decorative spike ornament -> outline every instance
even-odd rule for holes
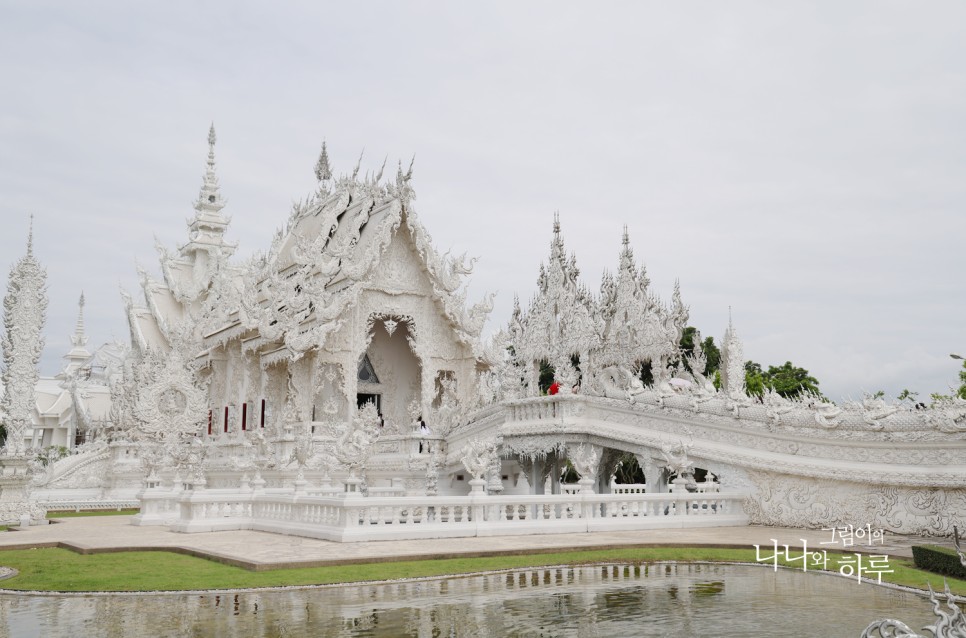
[[[360,170],[363,157],[364,156],[365,148],[363,148],[358,159],[350,179],[354,180],[356,179]]]

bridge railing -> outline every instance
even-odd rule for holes
[[[271,531],[341,541],[350,541],[563,533],[601,531],[744,525],[749,521],[741,506],[743,493],[628,494],[488,495],[482,493],[463,496],[414,497],[410,496],[367,497],[349,495],[340,497],[224,490],[202,490],[184,493],[178,503],[180,514],[170,529],[182,532],[193,532],[244,529]]]

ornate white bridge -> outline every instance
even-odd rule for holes
[[[534,460],[530,474],[539,473],[541,460],[565,456],[576,444],[590,444],[603,450],[597,477],[609,477],[617,456],[607,450],[635,453],[647,478],[648,489],[660,488],[666,450],[683,447],[694,464],[715,474],[723,490],[749,493],[745,508],[753,523],[793,526],[870,525],[902,533],[949,534],[955,521],[966,520],[966,426],[958,409],[908,410],[869,402],[844,406],[833,415],[805,402],[738,403],[719,396],[699,402],[690,394],[662,396],[651,393],[637,397],[636,401],[576,395],[560,395],[511,401],[485,410],[449,436],[450,459],[469,440],[500,436],[503,454]],[[606,481],[597,481],[601,491],[606,491]]]

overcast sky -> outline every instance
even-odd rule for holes
[[[268,247],[273,231],[286,220],[291,204],[314,188],[313,166],[325,138],[337,172],[349,172],[364,147],[363,171],[415,155],[416,210],[439,248],[480,257],[470,283],[470,299],[498,291],[488,334],[507,322],[515,291],[526,302],[534,292],[538,265],[549,253],[553,212],[559,211],[567,248],[575,253],[585,281],[596,291],[603,268],[615,269],[623,224],[656,289],[667,300],[677,277],[694,326],[721,341],[730,306],[748,358],[769,366],[789,360],[810,370],[830,398],[860,397],[863,391],[947,391],[958,369],[949,352],[966,353],[966,8],[963,2],[544,2],[467,3],[2,2],[0,8],[0,266],[5,274],[25,250],[28,214],[35,214],[35,252],[47,267],[50,298],[42,372],[54,374],[68,348],[82,289],[91,345],[129,337],[117,288],[137,291],[135,261],[157,273],[154,236],[170,248],[183,241],[204,168],[208,124],[216,125],[218,170],[239,258]]]

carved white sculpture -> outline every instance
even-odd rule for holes
[[[567,453],[568,458],[581,479],[587,478],[591,479],[595,479],[597,474],[601,458],[601,447],[582,443],[568,448]]]
[[[932,610],[937,619],[934,624],[921,628],[929,633],[928,638],[961,638],[966,635],[966,617],[955,601],[955,597],[950,591],[948,583],[945,583],[945,595],[948,612],[943,610],[940,602],[931,586],[927,583]],[[889,619],[872,622],[861,634],[859,638],[927,638],[926,634],[920,634],[901,621]]]
[[[3,366],[2,378],[5,390],[2,400],[7,435],[5,453],[9,456],[22,456],[26,454],[25,432],[31,423],[31,415],[34,408],[34,391],[39,375],[37,367],[43,348],[43,327],[47,305],[46,288],[46,272],[33,254],[33,235],[31,227],[28,237],[26,254],[11,269],[4,303]]]
[[[745,374],[742,345],[732,322],[729,311],[729,324],[722,340],[721,355],[721,378],[723,391],[734,401],[743,403],[746,391],[745,384]]]
[[[351,426],[341,438],[334,452],[335,459],[348,469],[353,474],[364,467],[371,453],[373,445],[379,436],[379,417],[374,404],[369,403],[360,409]]]
[[[460,461],[474,480],[479,480],[484,478],[498,456],[498,450],[499,442],[495,439],[476,439],[471,441],[460,450]]]

